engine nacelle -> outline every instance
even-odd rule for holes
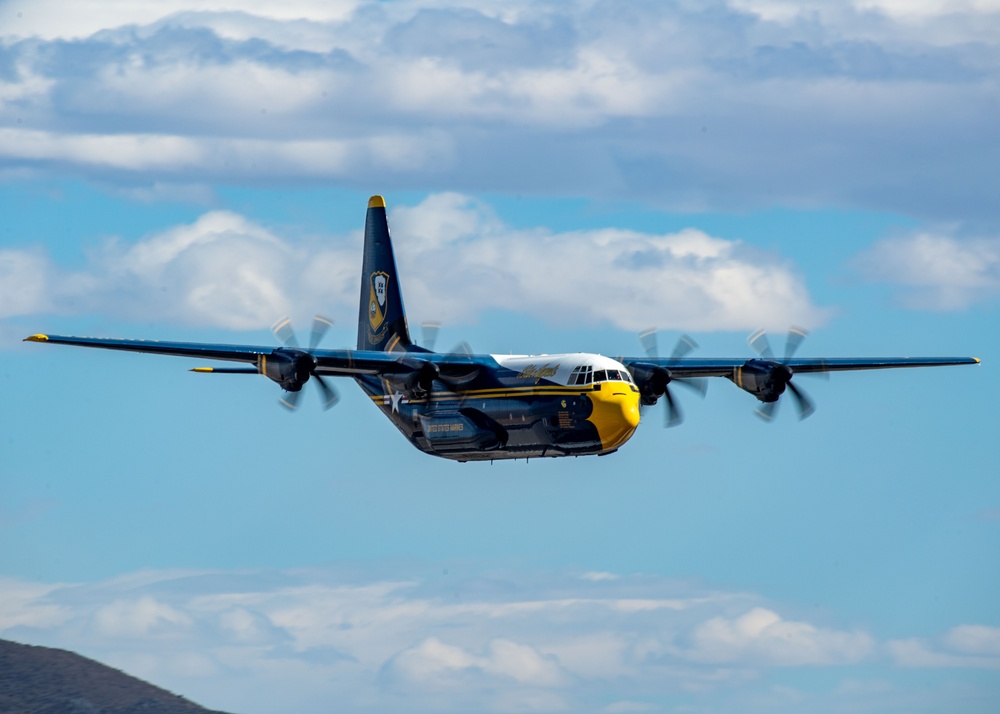
[[[300,350],[279,349],[261,358],[263,374],[280,385],[285,391],[294,392],[299,391],[309,378],[316,365],[316,361],[313,356]]]
[[[640,392],[640,403],[647,406],[655,405],[660,397],[666,392],[667,386],[672,379],[672,375],[668,369],[659,365],[644,363],[634,363],[628,366]]]
[[[440,379],[440,369],[434,363],[422,360],[407,359],[402,362],[412,371],[387,377],[391,385],[411,397],[422,398],[432,391],[434,381]]]
[[[785,390],[792,377],[792,370],[783,364],[770,360],[753,359],[746,362],[742,367],[738,367],[728,378],[740,388],[752,394],[763,402],[775,402]]]

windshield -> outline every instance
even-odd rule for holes
[[[579,366],[574,369],[571,374],[569,380],[569,385],[584,385],[609,381],[622,381],[630,384],[634,384],[631,374],[626,370],[611,369],[607,370],[596,370],[595,372],[591,366]]]

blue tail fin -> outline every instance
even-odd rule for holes
[[[365,229],[357,349],[362,350],[389,351],[404,351],[411,345],[386,216],[385,202],[382,196],[374,196],[369,199]]]

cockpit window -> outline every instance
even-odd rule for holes
[[[627,370],[613,370],[599,370],[594,373],[594,382],[617,381],[623,381],[630,384],[635,384],[630,374]]]
[[[594,371],[592,366],[586,365],[582,365],[574,368],[571,372],[568,379],[568,384],[572,386],[579,385],[589,385],[592,383],[597,383],[609,381],[621,381],[635,385],[631,375],[627,370],[619,370],[615,369]]]

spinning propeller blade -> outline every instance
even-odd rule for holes
[[[782,381],[796,403],[800,420],[806,419],[816,411],[814,403],[803,390],[792,383],[793,371],[787,364],[793,357],[808,334],[805,329],[793,326],[789,329],[785,345],[783,361],[776,361],[765,330],[761,329],[751,334],[747,339],[748,345],[763,359],[775,362],[781,369],[774,369],[774,377]],[[766,421],[772,421],[775,416],[779,400],[763,403],[754,411],[758,416]]]
[[[422,332],[422,346],[433,352],[443,324],[439,322],[425,322],[421,324]],[[457,354],[465,356],[472,356],[473,354],[471,347],[467,342],[461,341],[450,350],[449,354]]]
[[[333,320],[320,315],[316,315],[313,320],[312,328],[311,332],[309,350],[315,350],[326,333],[333,324]]]
[[[328,381],[317,374],[312,374],[322,393],[322,406],[325,411],[331,408],[339,401],[339,394],[328,382]]]
[[[665,427],[674,427],[683,422],[683,414],[678,402],[674,397],[669,387],[669,383],[675,383],[695,392],[704,397],[707,391],[707,381],[703,379],[676,379],[670,378],[663,387],[663,395],[666,403],[665,422]],[[638,334],[640,345],[648,356],[653,359],[658,359],[659,355],[657,332],[656,328],[652,327]],[[680,335],[669,359],[682,359],[698,347],[697,343],[689,335]]]
[[[302,350],[297,339],[289,318],[284,318],[276,322],[272,327],[273,334],[287,348],[301,351],[300,361],[305,363],[307,371],[302,385],[314,378],[321,393],[322,406],[325,411],[335,405],[339,400],[339,392],[316,372],[316,361],[311,354],[318,346],[320,342],[333,324],[333,320],[317,314],[313,320],[308,350]],[[301,387],[295,391],[283,391],[278,404],[290,412],[297,411],[302,391]]]
[[[441,329],[441,323],[437,322],[425,322],[421,324],[422,332],[422,346],[431,351],[434,351],[434,345],[435,345]]]
[[[277,321],[271,328],[274,335],[281,344],[287,347],[297,349],[299,345],[295,336],[294,331],[291,326],[290,318],[286,317]]]

